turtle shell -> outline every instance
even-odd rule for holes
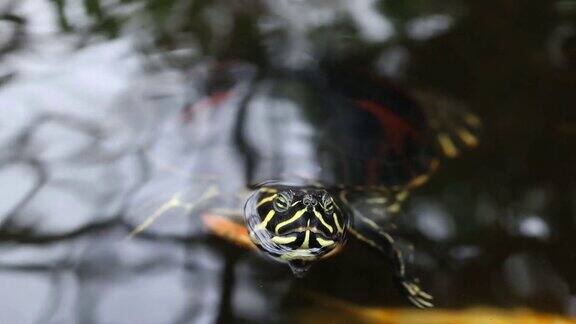
[[[213,134],[196,143],[205,148],[202,154],[208,162],[197,171],[222,173],[251,185],[270,180],[290,181],[303,180],[329,186],[377,186],[392,187],[406,185],[419,176],[428,173],[436,155],[426,134],[428,130],[425,117],[417,102],[382,78],[368,71],[335,65],[325,65],[314,70],[265,74],[256,79],[253,67],[235,64],[217,68],[204,85],[208,104],[190,106],[186,112],[189,129],[206,129],[198,123],[209,123]],[[229,170],[217,170],[219,165],[228,165],[232,161],[235,171],[243,170],[243,175],[231,175]],[[215,156],[216,151],[229,153]],[[221,159],[227,159],[229,163],[222,163]]]
[[[430,141],[426,136],[427,128],[425,118],[418,104],[400,91],[368,73],[332,68],[318,71],[278,78],[263,79],[257,86],[254,93],[244,109],[239,141],[250,167],[248,177],[253,182],[271,179],[289,180],[294,177],[309,179],[327,185],[378,186],[403,186],[417,177],[428,172],[434,156]]]

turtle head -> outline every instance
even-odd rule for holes
[[[272,258],[289,263],[295,275],[302,276],[313,261],[336,253],[345,242],[347,229],[349,225],[349,217],[336,198],[323,188],[307,186],[271,185],[261,187],[254,191],[246,203],[245,208],[246,223],[253,243]]]

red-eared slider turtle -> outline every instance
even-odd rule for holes
[[[432,103],[425,108],[416,100],[369,71],[349,65],[323,64],[314,70],[261,73],[248,64],[222,63],[194,74],[194,92],[203,96],[183,111],[179,126],[171,129],[165,143],[159,143],[151,156],[165,166],[176,168],[181,190],[166,203],[158,208],[134,233],[139,233],[161,214],[176,209],[197,216],[211,232],[247,246],[255,246],[272,258],[288,263],[296,275],[301,276],[312,262],[337,253],[349,237],[356,238],[390,261],[394,269],[397,282],[409,300],[418,307],[432,307],[431,296],[420,289],[415,279],[408,276],[401,253],[392,237],[379,225],[385,217],[398,211],[409,190],[425,182],[442,155],[455,156],[460,147],[476,145],[477,117],[435,100],[426,100]]]

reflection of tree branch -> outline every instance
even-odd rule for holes
[[[20,47],[25,37],[24,27],[26,23],[25,19],[19,16],[15,15],[11,13],[17,1],[11,1],[8,5],[4,6],[4,10],[0,14],[0,22],[11,23],[14,27],[12,34],[8,36],[7,40],[6,40],[0,44],[0,62],[2,62],[3,56],[8,53],[12,52]],[[15,73],[9,70],[3,74],[0,74],[0,87],[5,84],[12,79],[15,75]]]
[[[27,161],[17,161],[23,164],[25,164],[31,167],[34,171],[36,178],[34,186],[24,195],[18,203],[13,206],[11,210],[6,213],[7,215],[1,223],[0,226],[0,233],[11,226],[12,222],[13,223],[18,211],[27,203],[31,200],[42,187],[46,182],[48,177],[45,169],[40,162],[34,159],[31,159]],[[16,162],[15,160],[2,165],[2,167],[6,167],[6,166]],[[1,158],[0,162],[4,162]]]
[[[14,271],[21,272],[48,272],[54,270],[55,266],[50,264],[16,264],[18,265],[12,264],[0,264],[0,272],[10,272]]]
[[[23,18],[12,14],[6,13],[0,13],[0,21],[8,22],[14,24],[14,32],[9,37],[5,44],[0,48],[0,57],[5,54],[10,52],[18,48],[22,41],[24,37],[24,25],[26,24],[26,20]]]
[[[168,242],[178,244],[189,244],[201,242],[206,240],[206,237],[203,235],[185,236],[171,235],[163,234],[159,234],[152,232],[148,232],[145,231],[137,233],[139,234],[133,238],[128,239],[140,239],[149,241],[153,241]],[[134,231],[136,227],[134,225],[123,222],[121,224],[128,234]]]
[[[115,219],[106,221],[94,223],[85,226],[70,232],[60,234],[46,235],[36,235],[33,230],[27,229],[18,231],[8,230],[4,228],[0,230],[0,242],[5,243],[7,242],[25,244],[43,244],[52,243],[64,240],[71,239],[87,234],[95,232],[100,232],[108,230],[120,223]]]
[[[36,234],[33,230],[29,229],[21,230],[17,231],[13,230],[9,230],[5,227],[0,230],[0,243],[16,243],[37,245],[53,243],[76,238],[85,235],[108,231],[117,226],[123,228],[128,234],[135,227],[118,219],[116,216],[111,220],[93,223],[72,231],[60,234],[40,235]],[[187,244],[205,241],[206,237],[202,235],[186,236],[182,236],[159,234],[147,232],[141,232],[135,239],[140,239],[150,241],[170,242],[180,244]]]
[[[66,0],[52,0],[52,1],[55,5],[56,12],[57,14],[56,15],[58,19],[59,28],[66,32],[70,32],[73,30],[71,26],[68,21],[65,11],[66,4]]]
[[[99,0],[84,0],[83,2],[86,11],[88,15],[94,18],[96,22],[94,28],[96,31],[100,31],[110,38],[114,38],[117,37],[120,29],[120,24],[117,19],[113,16],[107,13],[102,7]]]

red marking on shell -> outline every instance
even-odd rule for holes
[[[419,139],[420,135],[417,129],[385,107],[374,102],[366,100],[357,100],[357,102],[361,108],[375,116],[381,124],[386,134],[387,139],[391,145],[390,149],[399,155],[403,150],[404,141],[408,135],[415,139]]]

